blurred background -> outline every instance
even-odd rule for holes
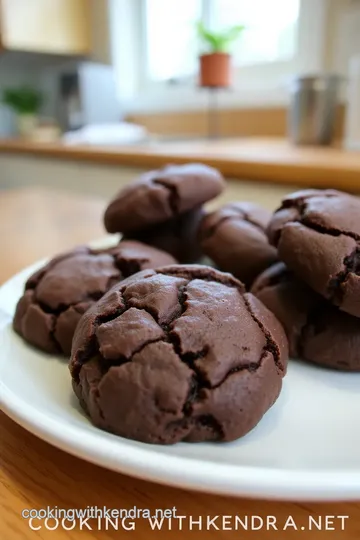
[[[124,182],[138,170],[171,161],[184,161],[196,158],[219,166],[227,176],[297,183],[302,178],[304,162],[309,165],[304,182],[310,186],[324,182],[330,164],[338,176],[344,172],[344,188],[354,188],[355,173],[360,174],[360,0],[122,0],[2,0],[0,23],[0,187],[26,185],[31,182],[108,195],[116,189],[114,165],[122,170]],[[81,174],[87,177],[86,189],[80,178]],[[269,171],[274,163],[278,165],[277,171]],[[257,161],[265,167],[252,167]],[[101,168],[102,182],[97,181]]]

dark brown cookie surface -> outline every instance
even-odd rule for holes
[[[166,264],[174,264],[174,259],[166,253],[135,241],[123,241],[115,247],[107,250],[92,250],[86,247],[81,247],[55,258],[29,278],[26,284],[24,294],[18,302],[13,324],[16,331],[27,341],[33,345],[49,353],[59,353],[70,354],[73,335],[76,326],[83,313],[103,295],[114,284],[124,278],[140,270]]]
[[[202,253],[198,237],[198,229],[204,214],[203,209],[199,208],[185,213],[163,224],[154,225],[143,230],[131,233],[128,237],[136,239],[146,244],[154,246],[171,254],[181,263],[193,263],[198,261],[201,257]]]
[[[204,254],[211,258],[221,270],[230,272],[247,285],[250,286],[254,279],[265,269],[277,261],[277,250],[270,245],[265,232],[272,214],[257,204],[246,202],[234,202],[206,216],[201,223],[200,232],[200,242]]]
[[[303,359],[324,366],[340,370],[353,371],[360,371],[360,320],[342,311],[328,302],[304,283],[297,279],[291,271],[282,263],[278,263],[264,272],[253,285],[252,292],[273,312],[284,327],[289,341],[290,356]]]
[[[148,172],[144,174],[137,180],[127,186],[114,198],[105,211],[104,222],[106,230],[111,233],[118,232],[128,234],[145,229],[150,226],[169,221],[184,213],[197,208],[207,201],[217,196],[224,188],[225,184],[221,175],[216,169],[200,164],[195,163],[184,165],[170,165],[162,169]]]
[[[296,275],[316,291],[342,310],[360,318],[360,199],[343,193],[331,190],[308,190],[295,193],[283,200],[281,208],[274,214],[268,229],[269,240],[278,248],[279,256]]]
[[[74,389],[82,405],[97,426],[125,437],[151,443],[171,444],[180,441],[229,441],[242,436],[254,427],[279,395],[287,362],[287,342],[282,328],[273,315],[252,294],[244,294],[243,286],[231,276],[204,266],[179,266],[143,271],[118,284],[85,314],[75,332],[70,365]]]

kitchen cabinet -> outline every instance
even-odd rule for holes
[[[91,25],[90,0],[0,0],[0,33],[1,49],[7,50],[65,55],[86,55],[91,53]]]
[[[112,32],[111,23],[111,0],[90,0],[91,28],[92,47],[91,58],[96,62],[110,65],[112,62],[111,39],[111,30]],[[114,0],[118,2],[122,0]]]

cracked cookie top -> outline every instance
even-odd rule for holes
[[[112,233],[116,232],[129,233],[140,230],[152,225],[170,220],[186,212],[196,208],[220,194],[225,185],[222,175],[215,169],[202,164],[193,163],[184,165],[170,165],[158,170],[148,172],[142,175],[138,179],[122,189],[106,209],[104,217],[105,230]]]
[[[258,277],[251,290],[276,316],[283,325],[289,341],[289,348],[290,356],[340,370],[353,371],[360,371],[360,342],[359,323],[358,319],[342,311],[328,303],[325,299],[300,280],[281,262],[268,269]]]
[[[77,323],[83,313],[117,282],[141,270],[175,263],[174,258],[164,252],[134,241],[123,241],[113,248],[105,250],[93,250],[85,246],[79,247],[70,252],[57,256],[34,274],[27,281],[24,294],[18,303],[13,323],[14,329],[30,343],[47,352],[70,354],[73,334]]]
[[[360,198],[333,190],[308,190],[295,193],[283,200],[282,206],[274,215],[268,227],[268,235],[271,242],[278,248],[279,256],[296,275],[303,280],[312,288],[331,302],[350,314],[360,317]]]
[[[205,266],[182,266],[178,265],[155,270],[145,270],[116,285],[82,317],[74,336],[70,366],[74,389],[81,403],[97,426],[126,437],[153,443],[173,443],[179,441],[232,440],[243,435],[255,426],[279,394],[287,363],[287,341],[282,328],[273,315],[253,295],[245,293],[243,285],[230,275]]]
[[[207,215],[202,221],[199,234],[202,249],[207,256],[211,258],[220,269],[232,273],[249,287],[257,276],[265,269],[277,261],[277,249],[270,245],[266,234],[266,230],[272,214],[267,210],[256,204],[248,202],[235,202],[226,205],[219,209]]]

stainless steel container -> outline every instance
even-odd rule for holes
[[[291,102],[288,117],[288,125],[289,137],[292,142],[298,145],[329,145],[333,140],[335,121],[336,109],[342,78],[336,75],[321,75],[317,76],[305,76],[294,79],[291,86]]]

